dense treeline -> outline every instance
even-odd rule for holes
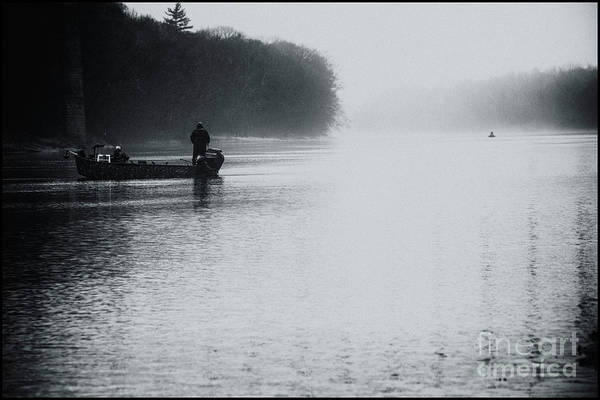
[[[193,32],[181,31],[149,17],[133,15],[121,3],[37,4],[3,3],[3,138],[9,135],[53,138],[64,134],[64,46],[67,19],[73,15],[80,32],[87,130],[90,135],[124,143],[132,143],[150,140],[185,140],[197,121],[202,121],[214,134],[273,136],[311,136],[323,134],[336,124],[339,107],[336,77],[329,62],[316,51],[284,41],[268,43],[248,38],[230,28],[223,28]]]
[[[365,108],[356,122],[358,126],[382,129],[399,128],[407,130],[467,129],[530,128],[581,129],[597,129],[597,67],[571,67],[564,69],[554,69],[549,71],[512,74],[488,80],[464,82],[448,88],[427,89],[419,88],[405,88],[390,93],[374,101]]]

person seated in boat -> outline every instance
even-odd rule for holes
[[[119,163],[125,163],[129,160],[129,156],[122,150],[121,146],[117,145],[113,153],[112,158],[112,162]]]
[[[193,144],[193,154],[192,163],[195,165],[197,162],[197,157],[200,156],[204,157],[206,154],[206,148],[208,143],[210,143],[210,137],[207,131],[203,126],[202,122],[199,122],[189,138]]]

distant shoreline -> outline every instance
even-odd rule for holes
[[[42,140],[27,143],[13,142],[3,142],[2,149],[2,154],[30,154],[59,152],[67,148],[76,148],[80,146],[65,142],[50,140]],[[186,140],[150,140],[145,143],[112,143],[106,140],[93,140],[89,141],[105,144],[109,146],[120,144],[127,148],[139,151],[178,150],[187,148],[192,146]],[[514,136],[533,135],[537,136],[550,135],[598,135],[598,129],[566,129],[554,130],[546,129],[523,131],[516,129],[495,129],[496,136]],[[267,142],[308,141],[306,142],[329,140],[338,136],[329,135],[312,137],[286,137],[228,136],[212,135],[213,142],[242,141],[254,142],[258,141]],[[465,130],[462,134],[475,135],[480,134],[487,137],[488,131],[470,131]],[[442,129],[434,131],[420,132],[415,131],[410,135],[427,135],[435,133],[443,133]],[[377,139],[383,132],[374,131],[370,139]],[[356,132],[349,130],[347,136],[352,137]],[[447,132],[448,135],[453,135],[461,132]],[[408,134],[404,132],[395,134],[399,136]]]
[[[15,141],[3,142],[2,147],[2,154],[26,154],[51,153],[63,150],[69,148],[78,148],[81,147],[72,143],[55,140],[33,140],[26,143]],[[175,150],[191,148],[191,144],[186,140],[150,140],[144,143],[119,143],[109,140],[89,139],[90,142],[100,143],[109,146],[120,144],[126,148],[132,148],[138,151]],[[332,136],[298,137],[269,137],[247,136],[228,136],[212,135],[212,142],[241,141],[262,141],[267,142],[304,141],[320,141],[330,139]]]

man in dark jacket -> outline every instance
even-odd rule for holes
[[[193,144],[193,156],[192,161],[195,166],[197,161],[196,158],[200,155],[205,157],[206,151],[206,147],[210,140],[209,135],[207,131],[203,126],[201,122],[199,122],[195,130],[191,134],[190,138]]]
[[[122,149],[120,145],[117,145],[114,151],[112,156],[113,162],[120,163],[125,163],[128,161],[129,157]]]

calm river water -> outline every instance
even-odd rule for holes
[[[3,263],[2,272],[3,394],[14,396],[149,396],[368,395],[385,396],[460,395],[590,396],[598,393],[596,372],[586,351],[597,343],[597,134],[478,137],[467,135],[283,141],[277,140],[214,140],[227,157],[219,178],[106,182],[78,180],[73,160],[63,160],[60,155],[3,157]],[[177,159],[191,154],[170,152],[152,157]],[[558,340],[564,340],[563,355],[557,349]],[[148,154],[132,153],[133,158],[148,158]]]

